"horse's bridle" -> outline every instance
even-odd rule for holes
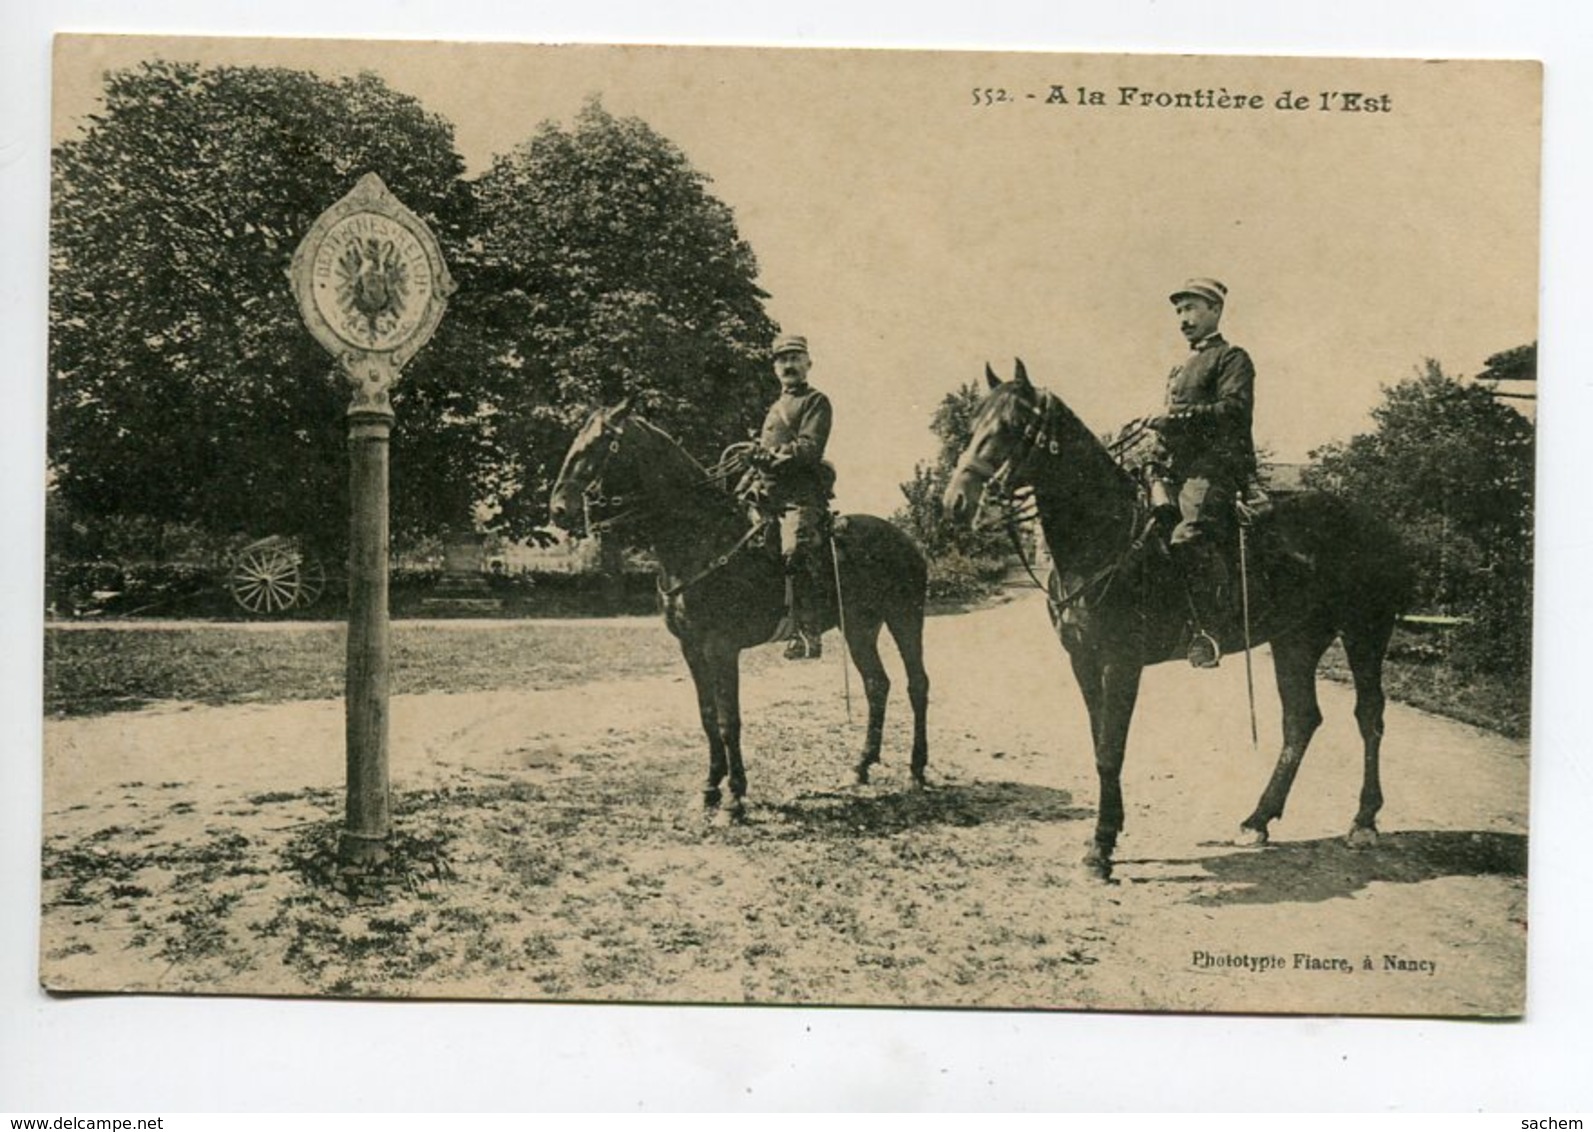
[[[993,465],[971,451],[958,463],[957,471],[973,474],[982,484],[982,499],[996,497],[1009,517],[1013,514],[1012,495],[1024,485],[1014,485],[1013,481],[1025,471],[1036,456],[1045,453],[1055,456],[1061,452],[1061,445],[1055,434],[1048,434],[1047,427],[1057,400],[1049,391],[1038,390],[1041,400],[1039,405],[1020,403],[1033,419],[1024,427],[1022,435],[1026,445],[1022,451],[1009,456],[998,465]]]
[[[626,497],[604,494],[603,479],[609,463],[618,452],[625,432],[623,423],[614,426],[606,416],[596,442],[604,447],[599,462],[583,488],[582,495],[588,531],[605,534],[636,515],[640,509],[635,506],[625,507]],[[660,580],[659,591],[665,598],[673,598],[725,567],[742,550],[763,533],[764,524],[758,523],[748,529],[730,550],[711,559],[706,567],[685,579],[666,588]],[[726,471],[722,461],[694,486],[706,486],[720,483]],[[595,520],[591,517],[596,508],[613,508],[617,510],[603,518]]]
[[[607,533],[633,515],[636,508],[625,508],[626,497],[604,493],[603,480],[612,459],[618,453],[624,434],[624,424],[613,425],[605,415],[597,443],[604,446],[600,461],[582,489],[583,506],[588,530],[595,533]],[[592,517],[602,511],[613,511],[599,518]]]
[[[1022,451],[1009,456],[996,467],[971,452],[959,462],[957,471],[971,473],[983,483],[982,502],[993,495],[1001,505],[1005,528],[1013,547],[1032,582],[1045,593],[1054,618],[1064,609],[1086,596],[1098,583],[1110,581],[1130,555],[1142,547],[1145,534],[1139,532],[1140,522],[1137,514],[1131,518],[1128,545],[1124,551],[1069,592],[1059,595],[1053,594],[1050,587],[1039,580],[1024,550],[1018,532],[1019,524],[1039,517],[1037,503],[1025,508],[1014,501],[1014,496],[1025,484],[1013,485],[1013,481],[1024,474],[1037,456],[1061,454],[1062,444],[1051,425],[1060,402],[1049,390],[1038,389],[1040,404],[1020,403],[1033,419],[1024,427],[1022,435],[1027,444]]]

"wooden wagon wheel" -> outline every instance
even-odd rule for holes
[[[245,546],[234,560],[227,579],[228,589],[237,604],[251,613],[270,615],[297,608],[307,608],[319,598],[326,588],[325,570],[316,559],[301,552],[290,540],[274,536]]]
[[[302,609],[311,607],[322,596],[327,584],[327,574],[320,560],[311,555],[299,552],[299,593],[294,607]]]

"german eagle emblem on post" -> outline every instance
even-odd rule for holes
[[[408,271],[393,240],[379,237],[351,240],[338,260],[338,278],[337,293],[339,304],[345,311],[363,319],[371,339],[378,339],[387,326],[397,319],[408,295],[407,279]]]
[[[354,390],[351,410],[390,411],[387,392],[400,370],[433,334],[455,287],[433,233],[420,218],[392,196],[377,174],[369,172],[342,198],[318,218],[296,252],[288,274],[310,333],[338,360]]]

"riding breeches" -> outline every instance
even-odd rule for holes
[[[1189,476],[1179,486],[1178,503],[1181,519],[1169,541],[1174,545],[1219,536],[1227,527],[1231,519],[1236,490],[1228,478],[1216,476]]]
[[[806,555],[808,551],[818,547],[822,541],[821,532],[824,512],[821,508],[802,504],[790,504],[782,511],[779,518],[781,556],[788,561]]]

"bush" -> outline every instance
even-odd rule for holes
[[[1401,536],[1415,574],[1414,611],[1458,615],[1469,620],[1444,638],[1443,662],[1462,676],[1491,676],[1518,683],[1523,692],[1530,682],[1534,445],[1533,424],[1513,408],[1497,400],[1491,386],[1454,380],[1431,360],[1416,376],[1385,390],[1384,402],[1371,412],[1378,429],[1313,452],[1315,464],[1304,473],[1307,486],[1340,493],[1377,510]],[[1525,347],[1490,360],[1520,360],[1532,352]]]
[[[649,571],[625,570],[617,586],[599,572],[533,571],[482,575],[487,588],[483,596],[497,599],[501,604],[497,612],[471,611],[468,607],[457,611],[427,606],[426,599],[441,596],[435,591],[442,572],[410,571],[400,583],[397,570],[390,588],[390,609],[395,617],[482,616],[557,618],[655,614],[659,609],[655,575]]]
[[[596,572],[538,572],[483,574],[486,590],[481,596],[499,599],[498,611],[428,607],[445,573],[439,565],[395,565],[389,573],[389,609],[393,617],[501,616],[506,617],[592,617],[653,614],[659,610],[654,572],[627,567],[617,586]],[[51,562],[46,579],[47,611],[56,617],[113,616],[183,617],[234,620],[255,620],[232,599],[225,574],[215,567],[192,563],[119,563],[100,559],[77,562]],[[336,620],[348,615],[346,587],[341,569],[328,568],[327,588],[311,608],[290,610],[281,616],[297,619]]]
[[[49,565],[46,582],[47,607],[62,616],[77,616],[85,614],[150,612],[171,613],[190,603],[213,586],[212,572],[206,568],[190,563],[157,563],[141,562],[126,564],[97,559],[83,562],[54,562]]]
[[[970,601],[989,595],[999,589],[1006,572],[1006,564],[1003,557],[992,555],[970,555],[958,549],[952,548],[929,560],[928,583],[928,594],[931,600],[952,601]]]
[[[1455,630],[1447,660],[1459,673],[1470,676],[1499,676],[1519,683],[1524,690],[1530,687],[1532,631],[1531,618],[1532,593],[1530,579],[1516,578],[1514,569],[1497,572],[1484,572],[1479,581],[1472,622]]]

